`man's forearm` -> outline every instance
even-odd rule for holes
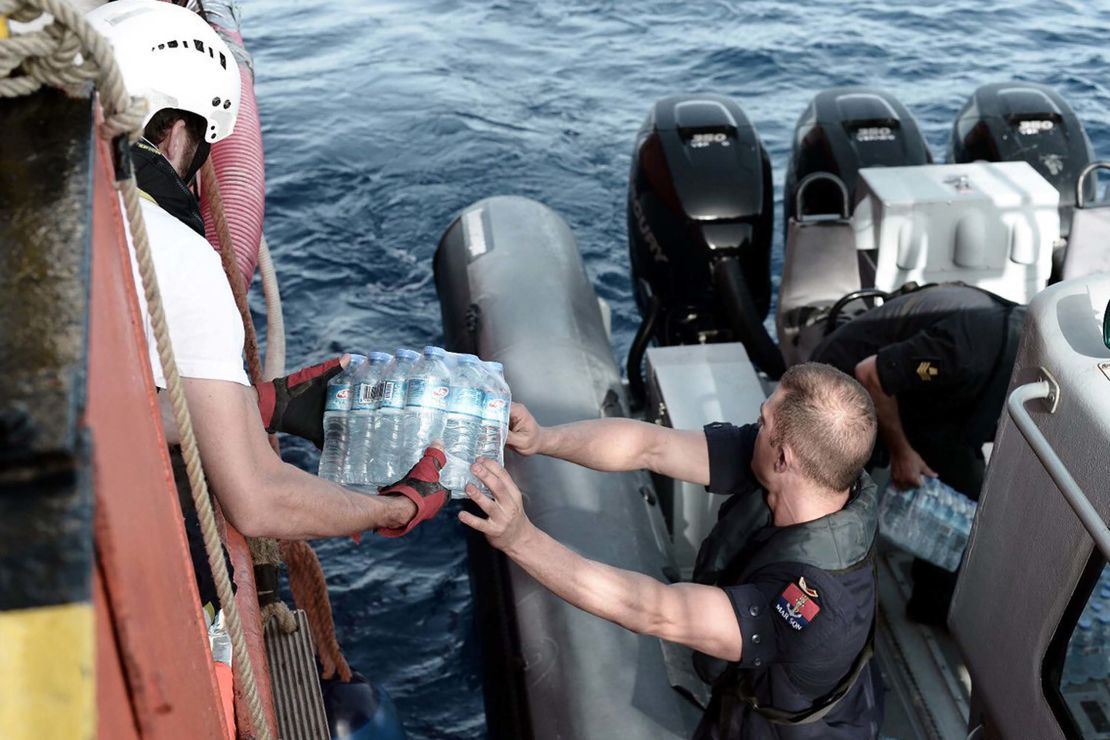
[[[597,470],[611,472],[641,469],[647,466],[646,449],[649,443],[646,432],[650,431],[650,425],[634,420],[613,418],[582,421],[551,427],[543,428],[539,453],[568,461]]]
[[[876,409],[880,436],[887,449],[893,454],[899,454],[912,448],[903,428],[897,402],[895,398],[879,391],[871,393]]]
[[[403,528],[416,512],[415,504],[405,497],[368,495],[357,493],[311,475],[285,463],[278,463],[280,468],[270,472],[259,484],[259,494],[238,511],[228,513],[232,523],[250,535],[289,539],[305,539],[356,534],[367,530]]]
[[[543,429],[540,436],[539,453],[570,461],[599,471],[612,472],[645,469],[677,479],[705,485],[709,483],[708,446],[704,432],[672,429],[635,420],[613,418],[584,421]]]
[[[505,551],[510,558],[554,594],[576,607],[638,634],[645,634],[676,642],[725,660],[735,661],[741,658],[742,637],[728,598],[721,589],[697,584],[682,583],[669,586],[640,573],[620,569],[590,560],[573,552],[530,524],[528,532]]]
[[[879,436],[886,447],[891,453],[896,455],[912,449],[902,425],[900,413],[896,397],[887,393],[882,384],[878,371],[877,356],[873,355],[856,364],[854,371],[855,377],[868,392],[874,402],[879,429]]]
[[[638,633],[650,632],[653,611],[645,605],[659,602],[659,598],[651,599],[652,595],[666,588],[662,583],[642,574],[621,570],[587,559],[575,553],[533,526],[529,528],[528,533],[505,552],[508,556],[535,579],[556,595],[578,608]]]

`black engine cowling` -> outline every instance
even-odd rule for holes
[[[770,306],[770,260],[773,201],[770,161],[756,131],[736,102],[718,95],[688,95],[663,98],[654,105],[637,137],[631,164],[628,207],[629,247],[637,304],[643,315],[658,312],[651,333],[663,345],[726,341],[738,338],[721,310],[714,279],[715,264],[725,259],[738,267],[759,321],[766,317]]]
[[[958,163],[977,161],[1026,161],[1060,192],[1060,214],[1061,236],[1066,238],[1070,233],[1072,215],[1076,201],[1076,185],[1080,172],[1094,160],[1092,147],[1082,124],[1066,101],[1050,87],[1030,82],[989,83],[977,89],[961,110],[955,121],[949,146],[948,161]],[[1094,178],[1089,178],[1084,184],[1086,200],[1094,199]]]
[[[786,177],[784,196],[784,225],[795,215],[795,194],[798,183],[811,173],[822,172],[833,174],[845,184],[854,207],[857,197],[858,171],[864,167],[921,165],[932,163],[932,155],[912,114],[892,95],[883,91],[862,87],[840,87],[825,90],[817,94],[803,113],[795,126],[792,154]],[[806,192],[806,210],[811,213],[839,213],[843,197],[837,188],[815,182]]]

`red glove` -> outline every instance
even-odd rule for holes
[[[320,449],[323,445],[323,418],[328,380],[343,370],[338,357],[323,363],[302,369],[288,376],[256,385],[260,413],[267,433],[284,432],[299,436],[312,442]]]
[[[403,495],[415,503],[417,511],[406,527],[402,529],[377,529],[378,534],[388,537],[399,537],[411,531],[417,524],[433,517],[443,506],[450,493],[439,484],[439,472],[446,463],[445,454],[442,450],[429,446],[420,460],[403,479],[379,491],[379,495]]]

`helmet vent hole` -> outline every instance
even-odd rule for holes
[[[221,102],[221,98],[219,97],[214,97],[212,101],[212,103],[213,107],[217,107],[219,106]]]
[[[175,40],[173,40],[168,42],[165,46],[166,46],[171,49],[176,49],[178,46],[178,42]],[[161,45],[160,48],[162,48]]]

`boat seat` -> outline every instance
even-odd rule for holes
[[[1110,208],[1110,204],[1087,205],[1084,194],[1088,192],[1083,183],[1098,170],[1110,170],[1110,162],[1093,162],[1082,171],[1078,178],[1076,188],[1077,198],[1076,207],[1073,212],[1072,223],[1060,277],[1064,280],[1110,271]]]
[[[826,173],[813,173],[800,183],[797,192],[798,203],[796,214],[788,223],[784,263],[780,285],[776,327],[781,350],[787,367],[806,361],[824,334],[824,318],[828,308],[845,295],[862,287],[860,261],[851,222],[848,218],[848,196],[839,179]],[[806,215],[803,209],[802,196],[807,185],[816,180],[830,180],[841,187],[844,206],[840,214]]]
[[[1110,271],[1110,206],[1078,208],[1074,211],[1071,231],[1064,259],[1062,276],[1064,280]]]

